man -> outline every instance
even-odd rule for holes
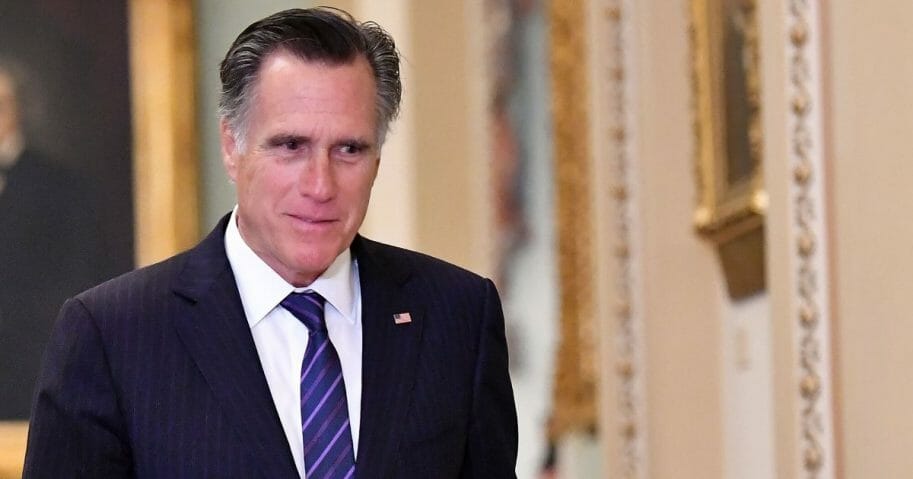
[[[100,253],[98,232],[90,218],[86,217],[91,208],[89,196],[72,174],[27,145],[27,137],[24,126],[24,106],[21,92],[23,69],[12,61],[0,57],[0,420],[27,420],[41,360],[57,310],[65,298],[103,279],[98,274],[97,257]]]
[[[392,39],[375,23],[356,23],[345,13],[327,9],[283,11],[249,26],[235,41],[221,65],[223,95],[220,101],[223,160],[237,189],[238,205],[199,246],[164,262],[112,280],[66,302],[60,315],[39,383],[29,437],[24,477],[224,477],[491,478],[514,477],[517,434],[500,303],[492,282],[424,255],[376,243],[357,235],[377,171],[383,139],[400,103],[399,61]]]

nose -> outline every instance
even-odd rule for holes
[[[325,202],[331,200],[335,195],[337,191],[337,180],[328,154],[324,152],[315,155],[305,161],[298,180],[299,193],[303,196],[308,197],[319,202]]]

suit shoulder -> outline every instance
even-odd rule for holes
[[[427,254],[362,238],[359,238],[359,250],[373,258],[379,258],[390,270],[406,275],[416,275],[423,281],[443,281],[454,285],[458,284],[479,285],[490,282],[490,280],[465,268]]]
[[[115,301],[119,298],[125,298],[133,295],[132,293],[141,291],[145,296],[164,293],[169,291],[174,280],[183,267],[187,251],[164,260],[120,275],[101,283],[77,295],[75,299],[89,306]]]

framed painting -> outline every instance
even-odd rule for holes
[[[698,202],[695,212],[696,229],[717,246],[730,294],[733,298],[741,298],[762,290],[765,286],[763,232],[767,198],[763,187],[762,164],[762,135],[760,111],[760,65],[756,0],[691,0],[692,18],[692,52],[695,101],[694,116]]]
[[[45,345],[58,309],[66,298],[105,279],[169,255],[195,241],[198,235],[193,88],[193,48],[191,0],[94,0],[78,3],[55,0],[36,0],[32,2],[7,2],[0,6],[0,245],[0,351],[0,478],[20,477],[31,397]]]

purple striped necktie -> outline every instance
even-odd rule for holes
[[[309,338],[303,360],[300,379],[301,393],[300,403],[301,408],[306,479],[348,479],[354,477],[355,465],[351,431],[348,414],[345,388],[340,361],[336,351],[329,339],[324,318],[324,298],[313,292],[292,293],[280,303],[309,329]]]

